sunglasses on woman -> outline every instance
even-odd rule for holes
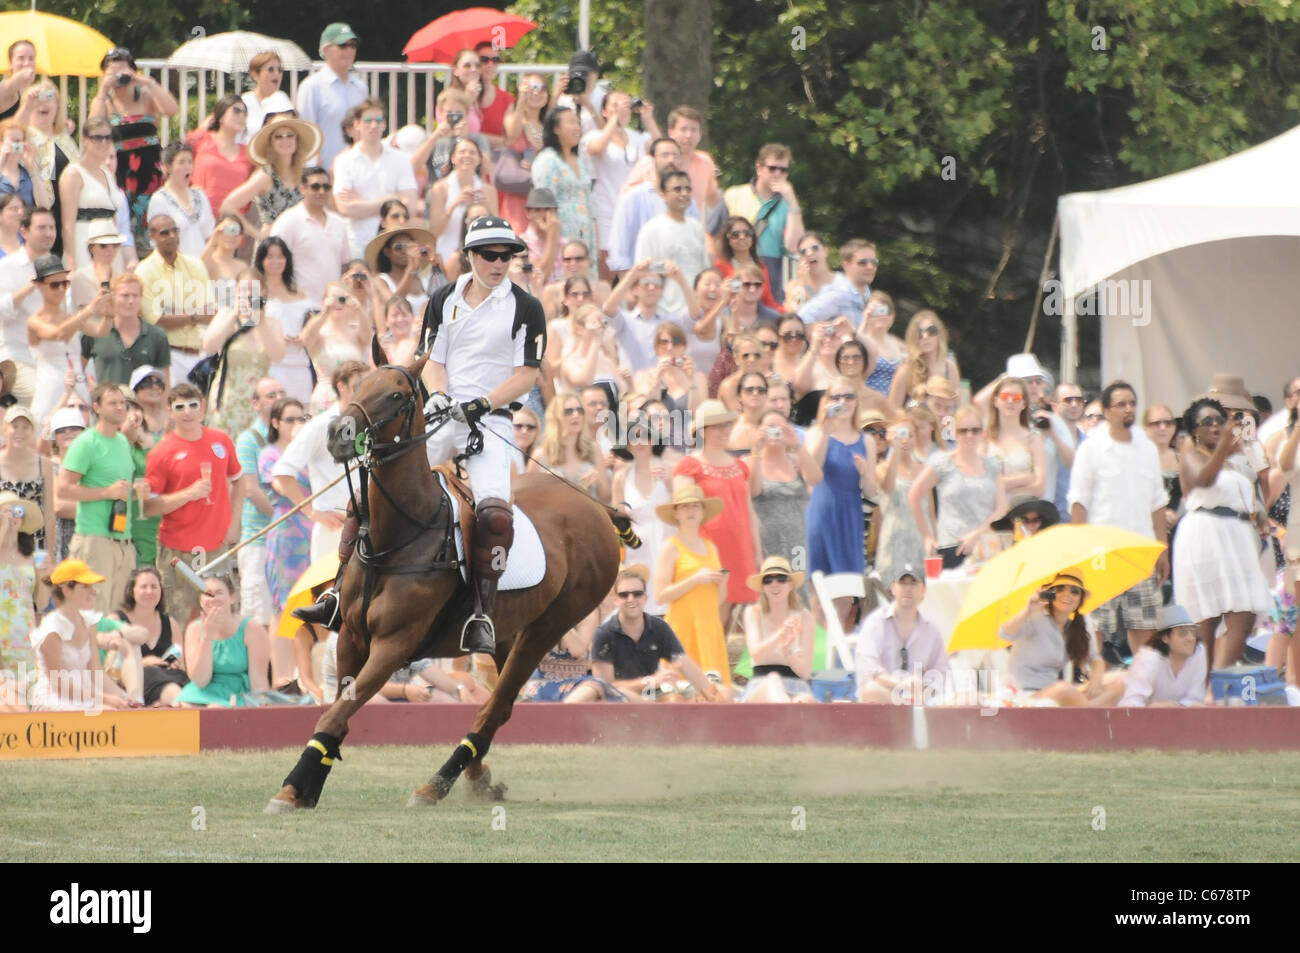
[[[513,426],[515,430],[534,431],[538,430],[537,425],[529,423],[515,423]]]
[[[784,584],[790,582],[790,576],[783,574],[771,574],[763,576],[762,581],[763,585],[778,583]]]

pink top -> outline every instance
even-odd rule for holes
[[[253,165],[247,155],[247,146],[243,144],[238,145],[238,157],[233,161],[226,158],[220,151],[212,133],[205,129],[190,134],[186,140],[195,150],[194,167],[191,184],[203,190],[209,198],[214,217],[220,217],[220,207],[229,194],[247,181],[254,171]],[[247,212],[246,207],[240,213]]]

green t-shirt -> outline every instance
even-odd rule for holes
[[[159,528],[163,516],[145,517],[140,514],[140,501],[133,491],[130,502],[129,509],[131,534],[137,554],[137,565],[152,565],[156,562]],[[138,479],[145,477],[147,452],[142,448],[132,444],[131,449],[134,466],[133,478]]]
[[[92,427],[83,431],[66,450],[62,465],[64,469],[83,474],[79,484],[90,487],[107,487],[119,480],[132,481],[134,470],[130,444],[125,436],[119,433],[110,438]],[[78,502],[76,508],[75,533],[79,535],[101,537],[124,541],[131,540],[129,512],[127,530],[121,534],[109,531],[113,500],[97,500],[89,502]]]

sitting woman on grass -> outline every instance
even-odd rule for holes
[[[760,593],[759,603],[745,608],[742,618],[747,647],[753,663],[753,675],[741,698],[741,702],[811,702],[815,700],[810,687],[815,626],[811,612],[805,607],[797,591],[804,581],[805,573],[793,571],[788,561],[782,556],[769,556],[764,560],[760,572],[747,578],[748,587]]]
[[[1200,705],[1204,702],[1206,675],[1206,652],[1199,639],[1199,629],[1185,609],[1176,605],[1162,607],[1158,629],[1153,637],[1134,659],[1126,675],[1123,697],[1119,703],[1120,707],[1179,707]]]

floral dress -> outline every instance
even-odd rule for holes
[[[546,148],[539,153],[532,166],[533,187],[550,189],[556,198],[563,242],[582,241],[592,250],[596,249],[596,226],[591,185],[593,173],[586,156],[578,153],[579,174],[575,176],[572,169],[554,149]]]
[[[14,493],[22,499],[33,503],[42,508],[43,514],[47,505],[44,499],[44,482],[42,478],[24,481],[13,481],[0,478],[0,492],[10,491]],[[43,527],[34,534],[36,548],[45,549],[45,531]]]
[[[272,223],[285,211],[302,201],[302,194],[297,187],[290,187],[281,180],[274,168],[268,166],[263,168],[270,176],[272,183],[270,190],[255,199],[262,223]]]
[[[150,114],[128,115],[113,114],[109,117],[118,154],[117,183],[125,194],[128,202],[131,226],[138,258],[142,259],[153,249],[148,236],[147,213],[150,198],[162,186],[161,149],[156,118]]]
[[[301,511],[269,531],[266,536],[267,546],[266,573],[274,611],[277,615],[283,611],[288,595],[310,562],[311,522]],[[271,480],[274,467],[283,452],[280,447],[269,445],[262,450],[258,460],[259,482],[273,504],[272,522],[278,520],[294,507],[293,502],[275,491]],[[304,493],[310,495],[311,487],[301,472],[296,476]]]
[[[36,656],[29,637],[35,625],[33,598],[36,582],[35,567],[29,564],[0,564],[0,671],[13,673],[15,677],[25,670],[29,679],[34,678],[36,671]]]
[[[239,334],[229,345],[221,372],[214,376],[208,393],[208,406],[215,409],[210,412],[209,426],[225,431],[233,437],[250,427],[258,415],[252,405],[258,380],[267,377],[272,363],[257,338],[256,331],[246,331]]]

